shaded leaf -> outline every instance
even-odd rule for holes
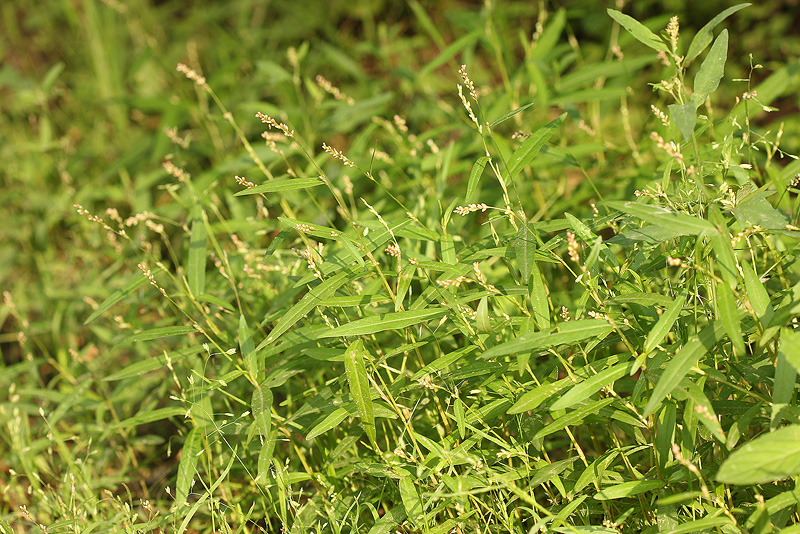
[[[602,388],[610,385],[627,374],[632,367],[632,363],[621,363],[603,370],[587,379],[575,385],[550,406],[550,411],[554,411],[568,408],[580,402],[584,401]]]
[[[188,433],[181,452],[176,481],[176,490],[175,501],[179,506],[186,502],[196,470],[196,466],[198,461],[198,454],[202,447],[202,441],[203,433],[201,429],[194,428]]]
[[[643,350],[643,353],[650,353],[656,346],[662,342],[677,321],[679,317],[686,300],[686,294],[684,291],[675,299],[660,317],[647,336]]]
[[[165,327],[152,329],[139,332],[127,336],[117,343],[116,342],[115,347],[124,344],[140,341],[148,341],[181,335],[186,335],[192,333],[196,333],[197,331],[194,327],[184,326],[175,326],[171,327]]]
[[[721,329],[720,325],[711,324],[703,329],[697,336],[693,336],[678,352],[670,361],[653,390],[648,403],[642,415],[646,418],[650,415],[666,396],[674,390],[689,371],[698,361],[717,341],[719,333],[716,329]]]
[[[345,268],[342,271],[322,282],[310,291],[297,303],[287,312],[283,315],[278,323],[263,342],[258,347],[259,349],[266,345],[271,344],[315,307],[320,304],[321,301],[334,295],[339,288],[346,283],[358,277],[362,272],[351,268]]]
[[[684,104],[685,105],[674,104],[668,106],[669,111],[673,121],[677,126],[685,141],[689,140],[694,132],[694,128],[696,124],[697,118],[696,106],[692,103]]]
[[[567,116],[567,112],[560,116],[535,132],[513,153],[508,162],[508,173],[509,179],[512,179],[521,172],[521,170],[527,167],[543,146],[552,136]]]
[[[116,303],[122,300],[133,293],[137,289],[148,282],[148,279],[139,273],[126,286],[114,292],[102,302],[102,304],[82,323],[85,325],[92,321],[107,310]],[[153,271],[153,275],[157,274],[161,271]]]

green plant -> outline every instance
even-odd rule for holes
[[[196,90],[180,104],[197,140],[171,129],[160,170],[131,190],[153,200],[100,212],[78,203],[89,237],[99,224],[109,239],[110,270],[126,272],[124,284],[85,315],[86,333],[97,340],[48,359],[31,356],[7,368],[3,381],[11,381],[2,437],[13,459],[15,482],[35,496],[22,518],[54,528],[199,531],[386,532],[537,532],[792,532],[797,521],[797,418],[794,316],[797,306],[795,177],[800,164],[782,165],[781,134],[757,124],[769,104],[793,87],[788,65],[733,101],[715,100],[725,72],[729,34],[717,26],[746,5],[730,7],[684,44],[673,18],[662,37],[617,10],[608,13],[625,31],[605,49],[559,44],[569,17],[563,9],[542,17],[533,39],[522,35],[519,61],[504,29],[512,13],[488,4],[482,12],[459,12],[467,32],[414,73],[400,72],[381,87],[338,50],[306,44],[288,50],[286,61],[261,64],[278,106],[251,99],[229,110],[213,76],[179,63]],[[320,52],[362,83],[340,88],[318,74]],[[408,6],[434,42],[445,41],[420,3]],[[384,40],[374,56],[387,63],[411,41]],[[627,35],[660,53],[628,56]],[[662,68],[655,97],[637,98],[640,89]],[[456,57],[487,83],[475,83],[462,65],[455,93]],[[364,31],[387,36],[398,29],[370,27],[364,14]],[[9,295],[4,311],[24,322]],[[46,364],[55,378],[41,379]]]

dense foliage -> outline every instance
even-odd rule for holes
[[[652,2],[606,9],[497,1],[481,5],[357,2],[297,6],[243,1],[195,11],[180,3],[108,2],[63,3],[35,14],[10,1],[1,8],[7,33],[0,87],[9,97],[2,119],[6,224],[0,229],[3,285],[0,396],[0,530],[172,532],[584,532],[799,532],[800,414],[795,384],[800,367],[798,229],[797,89],[799,60],[780,57],[798,43],[773,34],[749,51],[748,23],[772,5],[773,27],[791,19],[775,4],[722,6],[692,29]],[[64,27],[73,49],[44,34]]]

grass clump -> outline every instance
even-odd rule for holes
[[[5,472],[2,490],[4,529],[232,532],[794,532],[797,524],[798,431],[796,330],[797,159],[783,151],[783,124],[769,122],[770,105],[795,86],[791,64],[757,82],[760,67],[753,59],[738,82],[725,77],[730,41],[725,24],[747,5],[731,6],[686,40],[675,16],[659,27],[609,9],[611,43],[581,45],[568,25],[569,12],[538,10],[539,24],[512,46],[508,27],[516,5],[450,13],[466,31],[448,46],[438,24],[419,3],[408,3],[417,25],[441,50],[415,69],[381,70],[416,46],[414,38],[392,40],[401,30],[363,13],[364,53],[385,76],[383,84],[333,43],[304,43],[254,67],[269,89],[236,89],[221,73],[203,72],[196,55],[176,65],[183,95],[153,108],[171,118],[150,151],[157,156],[133,178],[122,166],[123,188],[109,197],[87,188],[72,191],[81,222],[72,231],[97,279],[113,281],[114,292],[95,283],[72,338],[41,339],[8,291],[3,312],[19,330],[1,379],[9,392],[2,409]]]

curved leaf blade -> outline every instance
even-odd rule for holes
[[[666,44],[654,33],[634,18],[619,11],[612,9],[607,9],[608,15],[622,26],[636,39],[652,49],[659,51],[668,52],[669,50]]]

